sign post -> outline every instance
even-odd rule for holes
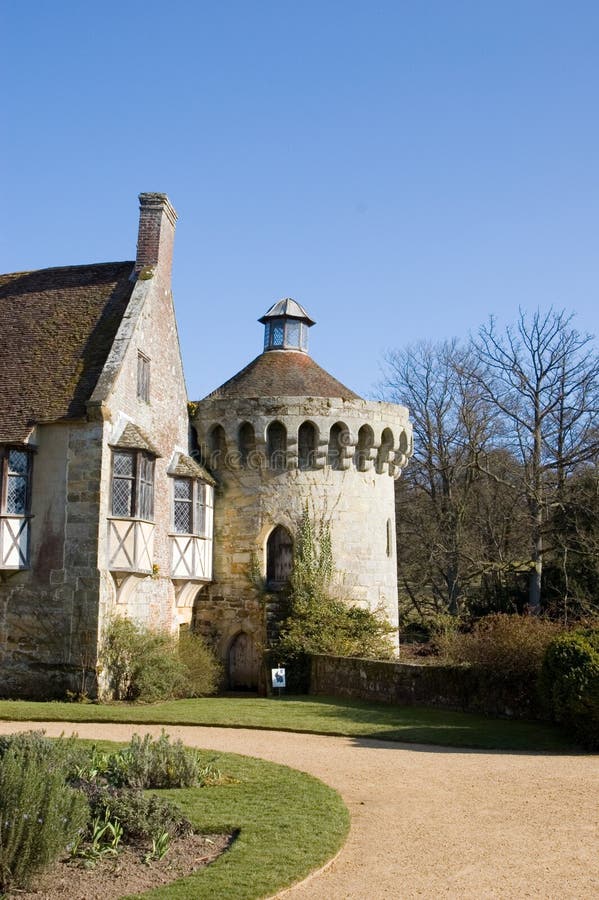
[[[278,689],[278,696],[280,697],[286,685],[286,674],[285,669],[279,665],[279,667],[271,669],[272,685],[273,689]]]

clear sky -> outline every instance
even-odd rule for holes
[[[421,339],[463,337],[494,313],[503,322],[514,320],[519,309],[554,306],[575,311],[579,330],[599,332],[599,1],[591,0],[379,0],[101,0],[0,0],[0,82],[2,86],[0,270],[7,271],[134,258],[140,190],[166,192],[179,214],[175,254],[174,291],[190,397],[199,398],[235,373],[261,351],[262,327],[255,321],[276,299],[292,295],[318,320],[310,335],[312,356],[359,394],[372,395],[384,351]]]

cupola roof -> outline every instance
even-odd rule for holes
[[[272,305],[269,309],[258,321],[263,324],[267,324],[269,319],[285,317],[289,317],[303,320],[307,325],[311,326],[316,323],[308,314],[306,310],[296,301],[292,298],[284,298]]]

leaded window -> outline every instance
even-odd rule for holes
[[[24,516],[29,513],[30,499],[31,464],[32,454],[27,450],[6,448],[1,457],[1,466],[2,494],[1,512],[7,515]]]
[[[188,534],[193,534],[204,537],[206,536],[207,516],[207,509],[211,502],[211,488],[203,482],[187,477],[174,477],[173,482],[173,528],[175,533]]]
[[[150,521],[153,519],[154,493],[154,457],[143,451],[114,450],[113,455],[112,498],[112,515],[119,518],[138,518]]]

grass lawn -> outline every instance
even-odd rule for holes
[[[144,893],[144,897],[166,900],[200,900],[204,898],[225,897],[229,900],[250,900],[268,896],[301,879],[330,859],[343,844],[349,828],[349,814],[340,797],[335,791],[313,777],[289,768],[260,760],[231,754],[219,754],[216,763],[221,771],[238,779],[239,783],[204,788],[157,791],[180,805],[198,830],[208,833],[240,831],[230,850],[201,872],[160,888]],[[206,761],[216,758],[214,753],[201,752]]]
[[[211,787],[149,791],[178,803],[199,833],[239,833],[230,849],[196,874],[136,896],[166,900],[211,900],[217,896],[231,900],[255,900],[266,897],[302,879],[331,859],[344,843],[349,827],[349,813],[338,793],[314,777],[282,765],[236,754],[198,751],[202,764],[213,762],[223,775],[230,776],[236,781]],[[86,740],[81,742],[105,751],[112,751],[125,745],[111,742]]]
[[[284,697],[280,699],[218,697],[166,702],[148,705],[110,704],[81,704],[50,702],[0,701],[0,719],[20,721],[116,722],[239,727],[325,734],[469,748],[556,752],[578,751],[579,747],[557,727],[542,723],[495,719],[463,713],[429,708],[402,707],[333,698],[305,697]]]

